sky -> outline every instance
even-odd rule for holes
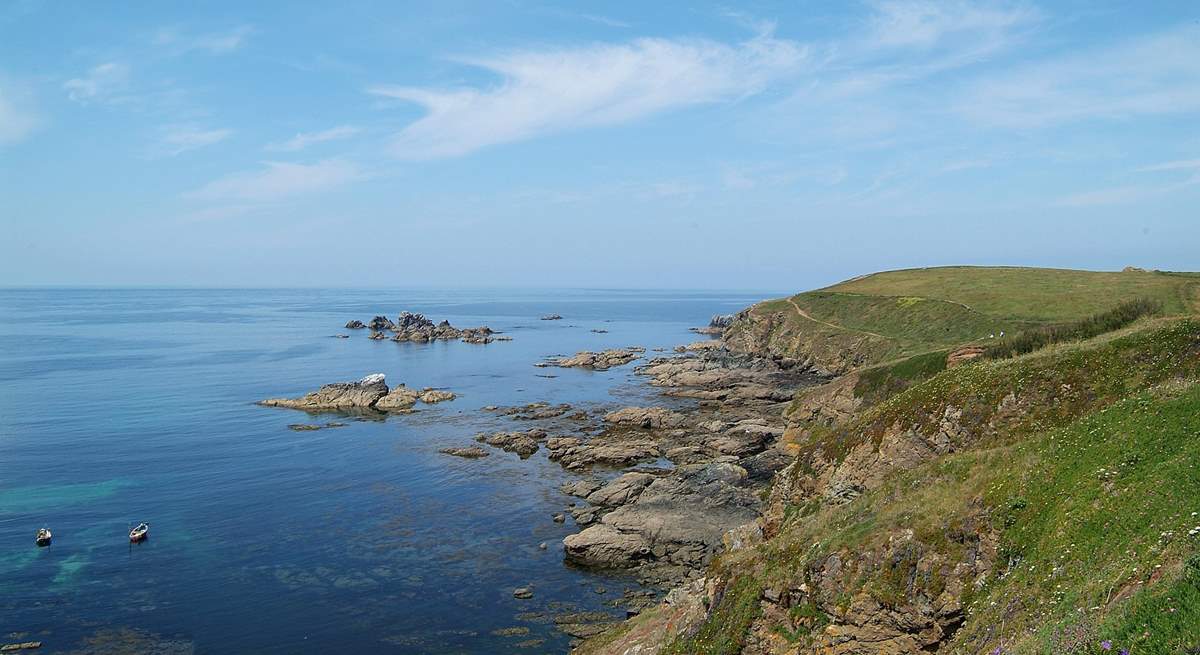
[[[0,4],[0,285],[287,287],[528,287],[806,289],[876,270],[954,264],[1200,270],[1200,4],[1193,2],[977,2],[902,0],[755,2],[295,2],[111,3],[8,0]]]

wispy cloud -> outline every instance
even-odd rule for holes
[[[606,16],[594,14],[580,14],[580,18],[595,23],[618,28],[628,28],[632,26],[629,23],[611,18]]]
[[[1190,160],[1180,160],[1172,161],[1141,167],[1135,170],[1138,172],[1178,171],[1179,170],[1200,170],[1200,159],[1194,159]]]
[[[980,45],[997,46],[1008,40],[1013,30],[1034,23],[1040,16],[1040,12],[1024,4],[967,2],[963,0],[884,0],[872,3],[874,11],[869,18],[864,41],[877,48],[914,48],[929,49],[961,39],[969,39],[973,49],[978,49]]]
[[[152,154],[157,155],[175,156],[185,152],[205,147],[223,141],[232,135],[233,131],[229,129],[206,129],[191,125],[172,125],[161,128],[158,141],[154,147]]]
[[[214,55],[227,54],[238,50],[255,30],[248,26],[240,26],[225,32],[201,34],[186,34],[175,28],[165,28],[158,31],[153,38],[153,44],[167,48],[173,54],[179,55],[194,51],[199,51]]]
[[[729,45],[707,40],[640,39],[627,44],[520,52],[484,59],[464,59],[464,63],[496,73],[503,81],[492,88],[433,89],[388,85],[370,87],[370,94],[416,103],[426,108],[426,115],[399,132],[390,147],[397,157],[416,159],[458,156],[492,145],[507,143],[582,127],[616,124],[691,105],[730,101],[757,94],[775,80],[797,70],[805,61],[808,53],[802,45],[763,34],[741,44]]]
[[[1071,194],[1053,201],[1052,206],[1074,208],[1103,206],[1130,203],[1150,195],[1153,191],[1144,187],[1131,185]]]
[[[217,179],[194,191],[185,194],[185,198],[212,202],[253,203],[282,201],[299,196],[326,192],[337,189],[366,176],[354,163],[340,159],[327,159],[311,164],[304,164],[280,162],[265,162],[260,169],[239,172]]]
[[[1148,116],[1186,113],[1200,110],[1200,30],[1189,27],[1130,41],[1117,46],[1082,54],[1073,54],[1026,66],[973,84],[959,106],[960,111],[973,120],[981,123],[1010,128],[1034,128],[1087,120],[1117,120]]]
[[[120,62],[107,62],[92,68],[85,76],[69,79],[62,86],[70,100],[86,105],[92,102],[108,101],[116,97],[127,86],[129,71],[128,66]]]
[[[360,128],[348,125],[342,125],[325,130],[314,132],[300,133],[283,142],[266,145],[266,150],[289,152],[300,151],[314,144],[343,139],[355,136],[361,132]]]
[[[41,117],[32,109],[27,93],[17,91],[13,85],[5,84],[0,79],[0,145],[21,141],[31,134],[42,122]]]

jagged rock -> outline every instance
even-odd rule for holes
[[[522,587],[514,590],[513,597],[517,599],[529,599],[533,597],[533,591],[531,587]]]
[[[440,453],[464,458],[473,459],[485,457],[489,456],[489,452],[477,446],[471,446],[469,447],[457,447],[447,448],[439,450]]]
[[[560,486],[560,489],[564,494],[581,498],[585,498],[589,495],[604,486],[600,481],[589,479],[584,479],[566,483]]]
[[[312,411],[320,411],[373,408],[376,402],[389,392],[383,373],[377,373],[365,377],[355,382],[336,383],[324,385],[317,390],[298,398],[276,398],[260,401],[260,405],[291,408]]]
[[[375,316],[367,325],[371,330],[376,331],[391,330],[395,328],[395,324],[391,320],[384,316]]]
[[[415,405],[421,394],[418,390],[407,388],[404,384],[394,388],[376,402],[375,408],[384,411],[394,411],[408,409]]]
[[[547,433],[543,430],[535,428],[524,432],[497,432],[489,434],[481,434],[476,436],[476,440],[509,452],[517,453],[522,459],[526,459],[538,450],[539,442],[545,439]]]
[[[421,402],[428,404],[432,404],[447,401],[454,400],[457,396],[452,392],[443,390],[427,389],[421,393],[420,398]]]
[[[546,365],[562,367],[571,367],[595,370],[606,370],[610,368],[626,364],[640,358],[645,351],[644,348],[636,347],[629,348],[611,349],[600,352],[582,351],[571,357],[554,359],[547,361]]]
[[[541,317],[541,320],[547,321],[556,320],[560,320],[564,317],[558,314],[549,314]]]
[[[607,414],[602,419],[607,423],[620,426],[634,427],[646,429],[671,429],[681,427],[686,424],[687,419],[684,415],[662,408],[654,407],[650,408],[634,407],[627,407]]]
[[[655,476],[645,473],[631,472],[623,475],[586,496],[586,500],[593,505],[602,506],[614,506],[623,505],[634,500],[655,480]]]
[[[691,567],[703,566],[721,547],[723,535],[730,529],[751,522],[757,517],[759,502],[754,493],[740,487],[748,474],[740,467],[726,462],[682,467],[674,473],[653,479],[635,499],[604,515],[599,523],[563,540],[567,558],[579,564],[610,567],[632,567],[648,559]]]
[[[350,329],[362,329],[366,327],[362,321],[356,320],[352,320],[346,323],[345,328]]]

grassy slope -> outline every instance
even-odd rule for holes
[[[1103,638],[1139,653],[1177,653],[1200,644],[1200,538],[1186,535],[1200,520],[1200,459],[1200,324],[1193,320],[1157,320],[1085,343],[1065,346],[1008,361],[979,363],[941,373],[868,411],[839,436],[865,438],[896,419],[918,424],[928,420],[931,408],[943,402],[962,403],[983,421],[1008,391],[1045,400],[1001,439],[983,440],[959,452],[889,478],[888,483],[848,504],[795,511],[778,536],[755,549],[730,554],[714,565],[732,579],[731,590],[697,634],[673,643],[672,652],[733,653],[740,649],[749,621],[757,616],[753,589],[793,589],[805,580],[811,565],[833,552],[863,552],[883,547],[897,530],[912,529],[922,546],[952,561],[963,556],[963,544],[948,537],[970,524],[999,533],[999,572],[978,589],[968,584],[968,619],[946,651],[978,653],[1002,646],[1005,653],[1094,653]],[[887,604],[912,602],[941,580],[915,581],[911,570],[865,571],[845,592],[866,591]],[[791,608],[790,619],[772,627],[801,646],[811,629],[829,620],[812,605]]]
[[[1200,275],[1132,271],[1119,273],[1023,268],[971,267],[944,267],[886,272],[858,278],[819,290],[757,304],[751,311],[760,326],[769,325],[769,334],[757,339],[775,353],[816,358],[818,362],[845,362],[847,352],[855,353],[850,367],[867,366],[987,339],[989,335],[1075,320],[1110,309],[1121,302],[1143,297],[1160,301],[1166,315],[1180,315],[1200,311]],[[737,325],[734,334],[755,329],[748,325]]]

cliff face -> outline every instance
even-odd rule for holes
[[[877,360],[877,353],[893,351],[892,344],[884,337],[835,329],[803,320],[790,306],[773,301],[755,306],[738,314],[723,333],[723,339],[728,348],[734,352],[783,360],[828,375],[838,375]]]
[[[1114,334],[1002,361],[970,360],[951,368],[898,364],[883,371],[856,372],[802,394],[789,408],[786,441],[797,459],[775,477],[763,516],[753,525],[726,535],[726,549],[703,580],[675,591],[663,605],[580,650],[586,653],[758,653],[763,654],[1094,653],[1103,639],[1136,652],[1184,652],[1200,642],[1200,525],[1195,454],[1200,452],[1200,321],[1174,319],[1144,322]],[[837,369],[837,348],[803,350],[773,334],[769,313],[739,316],[725,334],[749,348],[785,348]]]

